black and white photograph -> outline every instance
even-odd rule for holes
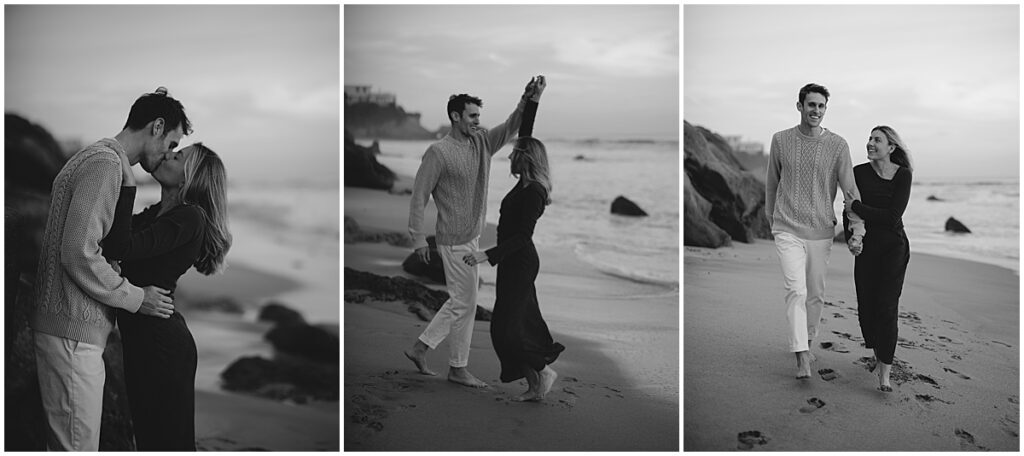
[[[353,451],[679,451],[679,5],[344,5],[344,119],[344,450]]]
[[[805,5],[687,5],[683,7],[684,248],[683,255],[683,451],[1019,451],[1019,277],[1020,5]]]
[[[5,451],[340,451],[340,105],[340,5],[4,5],[5,116]]]

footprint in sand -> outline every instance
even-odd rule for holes
[[[1011,414],[1006,414],[1000,419],[1000,423],[1002,426],[1002,430],[1013,437],[1019,437],[1018,428],[1019,430],[1019,425],[1015,415]]]
[[[922,374],[916,374],[915,377],[916,379],[924,382],[927,383],[936,388],[940,388],[937,382],[932,378],[926,375]]]
[[[833,313],[833,317],[836,318],[847,318],[844,316],[840,313]]]
[[[821,342],[820,345],[821,348],[826,350],[835,352],[840,353],[849,353],[849,349],[841,344],[837,344],[832,342]]]
[[[1013,348],[1013,346],[1009,344],[1000,341],[994,340],[991,342],[993,343],[1001,345],[1002,345],[1009,348]]]
[[[825,368],[817,370],[819,374],[824,381],[829,381],[833,380],[839,376],[833,369]]]
[[[968,380],[972,378],[968,376],[955,370],[945,367],[943,367],[943,370],[950,373],[954,374],[963,379]]]
[[[738,433],[738,440],[739,442],[738,449],[745,450],[750,450],[756,445],[765,445],[770,439],[767,435],[759,431],[753,430],[751,431],[746,431]]]
[[[947,404],[953,404],[953,403],[931,395],[925,394],[918,394],[914,396],[918,401],[927,403],[934,402],[939,402]]]
[[[1008,401],[1013,404],[1019,405],[1019,398],[1017,395],[1013,395],[1008,398]]]
[[[810,413],[815,411],[825,406],[825,402],[815,397],[813,397],[807,400],[808,405],[800,408],[799,411],[803,413]]]
[[[966,431],[960,428],[955,428],[955,434],[960,441],[960,445],[961,449],[966,451],[975,450],[988,450],[986,448],[977,444],[973,435]]]

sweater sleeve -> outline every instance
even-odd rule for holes
[[[92,298],[109,306],[136,312],[141,305],[144,297],[144,290],[133,285],[119,274],[105,259],[99,243],[112,226],[121,179],[121,165],[115,157],[107,157],[97,154],[97,156],[86,160],[82,163],[74,179],[70,202],[61,239],[60,251],[61,265],[70,279]]]
[[[769,161],[766,176],[765,212],[770,228],[773,224],[774,218],[774,211],[781,169],[781,161],[779,155],[780,152],[778,144],[778,134],[774,134],[772,139],[770,148]]]
[[[424,210],[440,177],[442,168],[440,158],[434,148],[430,147],[425,153],[415,178],[410,206],[408,231],[413,240],[413,250],[428,246],[426,233],[424,225]]]
[[[908,170],[904,168],[900,168],[894,178],[894,193],[892,199],[892,206],[885,208],[878,208],[867,205],[858,200],[852,204],[852,211],[857,214],[867,221],[883,223],[888,226],[894,226],[901,218],[909,202],[912,179],[912,173]]]
[[[529,189],[522,194],[520,217],[516,222],[519,230],[511,236],[502,240],[494,247],[485,251],[488,257],[488,261],[492,266],[498,264],[509,255],[532,243],[532,236],[537,221],[544,211],[545,197],[540,189]]]
[[[850,156],[848,145],[844,139],[841,144],[841,148],[837,165],[838,182],[843,194],[844,201],[847,197],[846,192],[852,193],[855,200],[860,199],[860,193],[857,187]],[[859,236],[863,237],[866,232],[863,219],[855,213],[846,210],[844,216],[849,218],[848,224],[853,236]]]
[[[492,156],[514,137],[514,133],[517,132],[521,125],[523,112],[527,103],[526,99],[521,99],[514,110],[504,122],[494,127],[486,132],[486,145],[488,154]]]
[[[159,217],[149,226],[140,230],[132,230],[129,222],[126,237],[123,226],[114,238],[109,235],[105,243],[105,255],[109,258],[119,260],[133,260],[153,257],[167,253],[182,245],[186,244],[200,234],[204,221],[202,211],[199,207],[186,205],[172,210],[163,216]],[[129,215],[127,219],[132,220]]]

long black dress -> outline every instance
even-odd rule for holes
[[[511,382],[525,377],[524,365],[536,371],[543,370],[546,365],[553,363],[565,348],[562,344],[554,342],[540,311],[534,283],[539,271],[539,257],[531,238],[537,219],[543,214],[547,192],[540,184],[532,182],[524,187],[518,184],[502,200],[497,231],[497,246],[486,251],[489,263],[497,266],[496,299],[491,322],[491,339],[501,364],[501,382]]]
[[[910,257],[909,243],[902,221],[902,216],[908,204],[911,190],[912,172],[901,166],[891,180],[882,179],[868,162],[854,167],[854,175],[862,199],[853,203],[852,210],[864,220],[866,232],[863,241],[863,250],[855,259],[855,285],[858,303],[858,317],[867,348],[878,349],[878,360],[886,364],[892,364],[898,336],[898,308],[906,271]]]
[[[546,365],[553,363],[565,348],[562,344],[554,342],[540,311],[534,283],[539,271],[539,257],[532,240],[532,236],[536,222],[544,211],[547,192],[540,184],[533,182],[524,187],[518,183],[502,200],[497,231],[497,245],[486,251],[489,263],[497,266],[496,300],[491,322],[491,340],[501,364],[500,380],[504,382],[511,382],[525,377],[524,365],[536,371],[542,371]],[[518,137],[530,136],[538,105],[535,101],[527,101]]]
[[[197,367],[197,349],[193,337],[180,312],[176,310],[168,320],[118,309],[117,322],[123,341],[123,356],[128,399],[130,406],[137,449],[141,451],[195,451],[195,378]],[[122,191],[111,232],[104,241],[104,255],[111,259],[121,260],[121,274],[134,285],[142,287],[153,285],[174,292],[179,277],[189,269],[200,255],[205,221],[202,209],[191,205],[180,205],[159,216],[160,202],[149,207],[139,214],[130,216],[134,200],[134,187],[124,187]]]

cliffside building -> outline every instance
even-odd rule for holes
[[[395,94],[387,92],[371,92],[372,85],[345,85],[345,105],[347,106],[361,102],[375,104],[381,106],[388,106],[396,104],[396,98]]]

